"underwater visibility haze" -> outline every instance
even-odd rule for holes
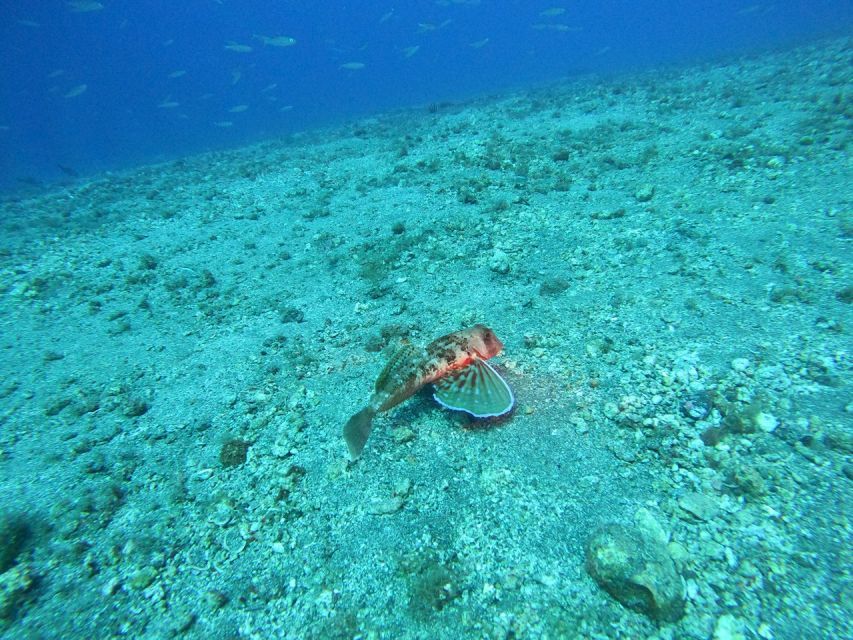
[[[853,161],[853,1],[451,0],[380,2],[69,0],[2,4],[0,23],[0,638],[29,638],[785,640],[853,638],[853,378]]]
[[[6,3],[3,11],[0,86],[0,187],[16,186],[22,180],[53,181],[67,176],[63,168],[84,175],[257,141],[392,109],[459,100],[572,76],[607,75],[664,64],[678,64],[795,43],[821,35],[849,32],[853,4],[848,0],[789,1],[785,2],[620,0],[556,3],[522,0],[445,1],[417,0],[385,4],[371,0],[307,3],[294,0],[189,0],[179,3],[80,0],[67,2]]]

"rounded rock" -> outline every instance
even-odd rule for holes
[[[586,571],[602,588],[623,605],[659,621],[675,622],[684,614],[684,586],[666,547],[658,542],[644,539],[639,533],[620,525],[608,525],[598,530],[588,541],[586,547]]]

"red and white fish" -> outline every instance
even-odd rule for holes
[[[373,420],[376,414],[390,409],[407,399],[427,384],[434,384],[434,399],[449,409],[464,411],[479,419],[507,414],[514,407],[514,397],[508,385],[486,361],[502,352],[504,346],[492,330],[479,323],[471,328],[451,333],[435,340],[425,348],[406,345],[393,354],[376,381],[373,395],[366,407],[351,417],[344,428],[343,433],[352,460],[359,457],[372,430]]]

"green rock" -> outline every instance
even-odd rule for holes
[[[236,438],[232,438],[225,441],[222,445],[220,451],[220,462],[224,468],[232,468],[244,464],[247,459],[247,453],[251,443]]]
[[[21,516],[4,514],[0,515],[0,573],[4,572],[10,568],[14,563],[30,536],[30,529]]]
[[[146,588],[153,583],[157,576],[157,570],[151,566],[145,566],[136,571],[131,577],[128,582],[129,587],[134,590],[141,590]]]
[[[653,619],[664,622],[675,622],[684,614],[684,596],[683,581],[678,573],[666,547],[662,543],[645,539],[637,532],[620,525],[608,525],[598,530],[588,541],[586,547],[586,569],[590,576],[606,591],[624,606],[644,614]]]
[[[22,564],[14,567],[0,574],[0,619],[4,620],[9,619],[14,617],[21,601],[28,590],[32,587],[34,580],[28,566]]]
[[[635,193],[635,198],[640,202],[647,202],[651,200],[654,195],[655,191],[654,185],[648,184],[644,184],[639,187]]]

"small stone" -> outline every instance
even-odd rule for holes
[[[539,289],[539,294],[543,296],[550,296],[557,295],[567,290],[571,287],[571,282],[566,278],[559,276],[548,278],[541,283]]]
[[[20,612],[20,605],[27,591],[33,586],[34,578],[30,571],[29,566],[25,564],[18,564],[0,574],[0,620],[8,619]]]
[[[220,462],[224,468],[229,468],[241,465],[246,462],[248,450],[251,444],[239,439],[228,439],[222,445],[220,451]]]
[[[706,521],[712,519],[717,515],[719,508],[716,501],[702,494],[693,492],[682,495],[678,502],[680,507],[685,511],[699,520]]]
[[[141,568],[134,573],[129,580],[128,583],[129,588],[136,590],[143,590],[152,584],[157,576],[157,570],[153,567],[147,566]]]
[[[586,571],[602,588],[623,605],[646,615],[653,619],[668,622],[676,622],[684,613],[684,595],[683,582],[665,546],[654,541],[645,539],[640,533],[619,525],[609,525],[597,531],[586,544]]]
[[[732,370],[739,372],[746,372],[750,368],[751,364],[749,360],[745,358],[740,357],[732,360],[731,365]]]
[[[114,576],[109,580],[105,583],[101,589],[101,594],[104,596],[110,596],[116,594],[120,588],[121,584],[119,577]]]
[[[503,251],[499,249],[495,249],[489,261],[489,268],[494,272],[504,275],[510,273],[510,263],[508,255]]]
[[[404,478],[397,482],[394,487],[393,491],[394,495],[399,496],[402,498],[406,498],[411,493],[413,486],[412,480],[409,478]]]
[[[713,394],[707,390],[700,390],[689,395],[681,404],[681,414],[692,420],[696,421],[705,419],[711,412],[714,401]]]
[[[654,195],[655,191],[654,185],[648,184],[644,184],[639,187],[635,193],[635,198],[640,202],[647,202],[651,200]]]
[[[648,509],[642,507],[635,512],[634,520],[639,530],[645,539],[666,545],[670,539],[670,535]]]
[[[292,307],[285,307],[280,312],[280,321],[283,323],[302,323],[304,320],[304,312],[298,308]]]
[[[203,481],[210,479],[213,475],[213,468],[202,468],[195,472],[194,477],[196,480]]]
[[[736,464],[728,475],[728,481],[734,488],[736,494],[744,495],[748,497],[759,497],[767,494],[767,487],[765,479],[759,471],[754,467],[746,463]]]
[[[228,603],[228,598],[225,593],[212,589],[205,592],[204,599],[208,606],[214,609],[220,609]]]
[[[589,426],[584,418],[580,416],[573,416],[570,418],[570,422],[576,431],[580,434],[585,434],[589,432]]]
[[[373,515],[390,515],[399,511],[404,506],[404,497],[397,495],[386,498],[377,499],[372,502],[368,511]]]
[[[232,521],[234,517],[234,509],[231,505],[224,502],[217,502],[212,508],[207,520],[213,524],[223,528],[229,525]]]
[[[127,403],[123,411],[124,415],[129,418],[142,416],[149,410],[149,406],[147,402],[141,399],[133,399]]]
[[[241,531],[237,528],[225,529],[221,539],[221,546],[230,556],[235,557],[242,553],[246,546],[247,542]]]
[[[713,426],[705,429],[700,435],[701,440],[705,446],[711,447],[715,447],[721,442],[724,435],[724,430],[718,427],[713,427]]]
[[[186,610],[172,611],[169,631],[172,636],[179,635],[186,633],[196,622],[196,615],[190,611]]]
[[[759,412],[754,417],[754,425],[761,431],[768,433],[772,432],[779,426],[779,420],[771,414],[764,412]]]
[[[853,454],[853,433],[837,428],[828,427],[823,438],[823,443],[829,448],[847,455]]]
[[[712,638],[715,640],[746,640],[745,627],[744,622],[730,614],[723,614],[716,622]]]
[[[394,442],[397,444],[402,444],[410,442],[414,440],[416,436],[415,432],[411,429],[407,427],[404,427],[394,430],[393,435]]]
[[[626,210],[623,208],[618,208],[613,210],[607,211],[593,211],[591,214],[591,218],[599,220],[610,220],[624,217],[626,214]]]

